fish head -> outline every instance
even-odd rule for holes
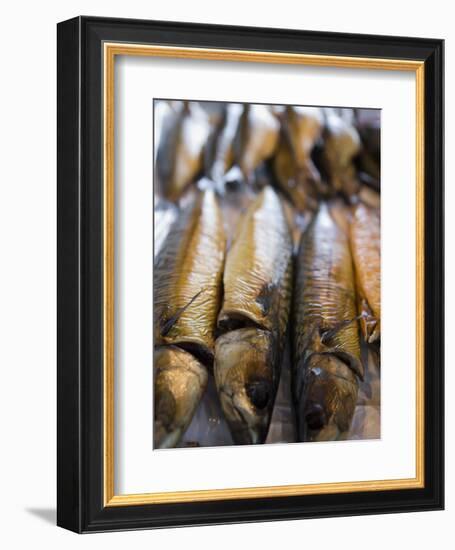
[[[176,447],[190,422],[199,403],[208,381],[208,375],[205,366],[188,352],[174,346],[164,346],[156,349],[154,357],[154,439],[155,447],[160,448]]]
[[[302,395],[298,397],[299,439],[303,441],[319,441],[338,440],[349,428],[356,404],[358,389],[358,384],[356,376],[353,371],[344,360],[332,353],[314,353],[307,360],[302,388]]]
[[[266,438],[270,422],[276,391],[276,386],[274,372],[274,352],[273,339],[270,333],[256,328],[243,328],[229,332],[216,340],[214,373],[223,412],[228,423],[234,440],[238,444],[252,444],[263,443]]]
[[[288,107],[288,119],[289,131],[294,150],[299,164],[307,158],[311,151],[315,143],[321,134],[323,125],[323,118],[320,109],[313,107]]]

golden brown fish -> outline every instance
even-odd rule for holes
[[[283,117],[283,128],[273,165],[277,182],[280,188],[289,198],[297,209],[302,213],[308,208],[313,210],[317,209],[318,194],[323,194],[327,193],[327,187],[322,183],[320,174],[311,157],[312,151],[316,143],[321,137],[323,125],[323,117],[321,109],[308,107],[293,107],[287,106]]]
[[[254,171],[261,163],[271,157],[275,151],[278,143],[280,124],[277,118],[268,106],[264,105],[250,104],[246,104],[240,120],[238,131],[235,140],[234,151],[236,163],[247,181],[251,179]]]
[[[282,136],[276,153],[273,160],[273,165],[276,181],[280,189],[289,199],[299,212],[304,212],[310,206],[315,207],[315,201],[308,195],[306,186],[301,173],[297,170],[296,162],[293,156],[291,148],[285,136]]]
[[[185,189],[195,178],[202,168],[203,164],[203,149],[209,135],[210,129],[209,117],[201,107],[195,102],[184,102],[182,106],[176,107],[174,112],[168,116],[162,131],[162,136],[157,146],[156,169],[159,182],[161,186],[160,191],[164,197],[171,201],[177,201]]]
[[[286,112],[285,127],[296,164],[297,169],[304,181],[320,190],[322,185],[320,174],[313,162],[311,154],[316,143],[321,137],[322,133],[324,119],[321,109],[314,107],[310,107],[288,106]]]
[[[372,343],[378,341],[380,337],[381,302],[380,263],[380,219],[378,210],[359,203],[354,209],[350,228],[351,246],[355,269],[359,306],[361,318],[360,323],[365,342]]]
[[[235,444],[252,444],[263,443],[266,439],[279,380],[279,356],[276,343],[271,332],[249,326],[228,332],[217,339],[215,349],[215,378],[222,409],[229,426]]]
[[[234,140],[237,132],[242,111],[242,105],[233,103],[226,106],[223,119],[220,125],[214,129],[206,148],[205,155],[206,172],[209,178],[219,186],[227,172],[234,162]]]
[[[154,427],[154,443],[156,448],[167,448],[176,446],[189,425],[196,409],[206,388],[208,379],[207,368],[190,353],[175,346],[160,346],[155,350],[154,357],[155,418]]]
[[[346,204],[345,200],[340,197],[336,197],[329,200],[326,204],[329,212],[332,219],[345,234],[349,237],[350,228],[351,212],[351,208]]]
[[[292,271],[292,243],[289,230],[280,200],[270,187],[266,187],[249,207],[240,223],[227,257],[224,275],[224,296],[222,309],[218,318],[218,328],[223,334],[216,340],[214,375],[222,407],[235,442],[240,444],[263,443],[266,437],[278,385],[281,358],[289,312]]]
[[[178,209],[174,204],[164,201],[159,200],[155,205],[154,212],[154,256],[156,257],[159,253],[170,231],[178,216]]]
[[[350,197],[358,192],[360,183],[358,179],[354,159],[359,153],[361,149],[361,144],[359,135],[355,127],[348,123],[342,118],[336,114],[329,111],[326,120],[326,127],[324,133],[324,146],[322,154],[322,162],[332,187],[335,192],[342,192],[345,196]]]
[[[297,415],[298,433],[300,441],[337,439],[349,428],[354,411],[358,392],[358,377],[363,377],[363,368],[361,363],[353,269],[348,237],[331,216],[327,206],[324,202],[302,237],[297,260],[295,285],[293,346],[294,350],[293,389]]]
[[[358,195],[359,200],[361,201],[366,205],[373,208],[378,209],[380,208],[380,193],[367,186],[363,184],[360,188]]]
[[[154,358],[155,379],[155,445],[159,447],[176,446],[192,418],[207,384],[207,370],[213,362],[214,333],[220,302],[225,243],[221,214],[212,190],[199,194],[194,204],[182,212],[173,226],[156,258],[154,281],[154,335],[156,348]]]
[[[221,288],[225,247],[225,239],[221,212],[213,191],[209,190],[199,194],[193,206],[181,213],[156,259],[154,281],[155,345],[174,344],[189,350],[209,364],[213,358],[214,332],[221,299]]]

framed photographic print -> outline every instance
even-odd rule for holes
[[[81,17],[58,24],[58,526],[82,532],[442,509],[444,488],[443,403],[443,44],[441,40]]]

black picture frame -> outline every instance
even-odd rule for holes
[[[442,40],[240,27],[88,17],[78,17],[58,24],[58,191],[57,195],[58,307],[58,466],[57,525],[79,533],[147,528],[419,511],[444,509],[444,286],[443,183],[444,121],[443,102],[444,44]],[[103,195],[102,176],[103,172],[102,43],[117,41],[232,49],[424,61],[425,72],[424,196],[425,245],[424,298],[424,382],[425,483],[423,488],[265,498],[106,507],[104,503],[103,424],[103,275]]]

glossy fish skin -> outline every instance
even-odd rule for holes
[[[158,146],[156,165],[158,179],[162,187],[161,191],[165,198],[173,202],[177,201],[185,189],[194,179],[201,170],[203,165],[203,152],[210,130],[209,117],[201,107],[195,102],[186,102],[170,116],[162,132],[162,137]]]
[[[158,255],[170,231],[178,216],[178,210],[176,206],[166,201],[160,201],[155,205],[154,214],[154,258]]]
[[[268,106],[253,104],[246,104],[240,120],[239,128],[235,139],[234,152],[236,162],[244,176],[245,180],[250,180],[255,169],[264,161],[273,155],[277,146],[279,137],[280,124],[277,118]]]
[[[355,410],[358,392],[358,380],[351,368],[334,354],[314,353],[308,357],[301,382],[302,386],[302,397],[297,401],[296,412],[299,420],[298,425],[298,435],[300,441],[327,441],[340,439],[349,430],[352,418]]]
[[[363,368],[361,364],[353,268],[348,236],[332,218],[324,202],[302,237],[296,265],[294,309],[294,328],[293,341],[294,355],[293,390],[297,413],[298,435],[301,440],[314,440],[337,439],[350,426],[358,392],[358,377],[363,377]]]
[[[223,305],[218,318],[218,326],[228,330],[236,320],[247,321],[270,331],[278,329],[279,335],[284,333],[287,320],[287,304],[289,300],[292,272],[292,242],[288,225],[280,200],[271,187],[265,187],[247,210],[239,224],[230,249],[227,254],[223,279],[224,283]]]
[[[292,203],[299,212],[304,212],[308,206],[314,202],[308,195],[306,187],[298,170],[289,143],[283,138],[280,142],[276,153],[273,160],[274,171],[277,183],[284,194],[290,199]]]
[[[206,367],[188,352],[174,346],[162,346],[155,349],[154,356],[154,387],[155,395],[154,444],[156,448],[168,448],[176,446],[189,425],[207,385],[208,375]]]
[[[323,117],[321,109],[308,107],[293,107],[287,106],[283,118],[283,130],[274,159],[274,170],[277,182],[284,194],[287,195],[299,212],[303,212],[308,208],[313,210],[317,209],[317,193],[325,194],[327,190],[322,183],[320,174],[311,157],[312,151],[317,141],[321,138],[323,126]]]
[[[215,129],[207,146],[205,156],[206,171],[210,179],[219,185],[224,176],[234,162],[234,140],[237,132],[242,111],[242,104],[229,104],[226,107],[223,119],[220,127]]]
[[[358,196],[359,200],[369,207],[379,210],[380,206],[380,194],[369,187],[365,185],[362,185],[359,191]]]
[[[321,139],[324,119],[321,109],[312,107],[301,107],[297,106],[293,107],[287,106],[285,125],[296,164],[297,170],[301,172],[304,179],[308,182],[319,187],[321,185],[319,172],[311,159],[311,153],[317,141]]]
[[[369,343],[377,342],[380,338],[381,300],[380,265],[380,224],[379,211],[360,203],[354,207],[350,230],[351,246],[355,269],[361,319],[360,324],[365,341]]]
[[[198,195],[193,205],[180,214],[155,262],[154,291],[155,345],[174,344],[184,347],[208,364],[213,361],[214,332],[221,298],[221,288],[225,249],[225,239],[222,216],[213,190],[208,190]]]
[[[218,328],[222,335],[216,340],[214,374],[224,414],[229,424],[234,441],[239,444],[263,443],[266,437],[278,385],[280,364],[289,313],[292,277],[292,240],[280,200],[270,187],[266,187],[249,207],[240,223],[232,245],[227,255],[224,276],[224,297],[223,306],[218,318]]]
[[[334,192],[342,192],[345,196],[350,197],[358,192],[360,184],[358,180],[354,163],[354,159],[359,153],[361,149],[361,143],[359,134],[355,128],[340,117],[332,112],[327,115],[326,125],[324,136],[323,163]]]

